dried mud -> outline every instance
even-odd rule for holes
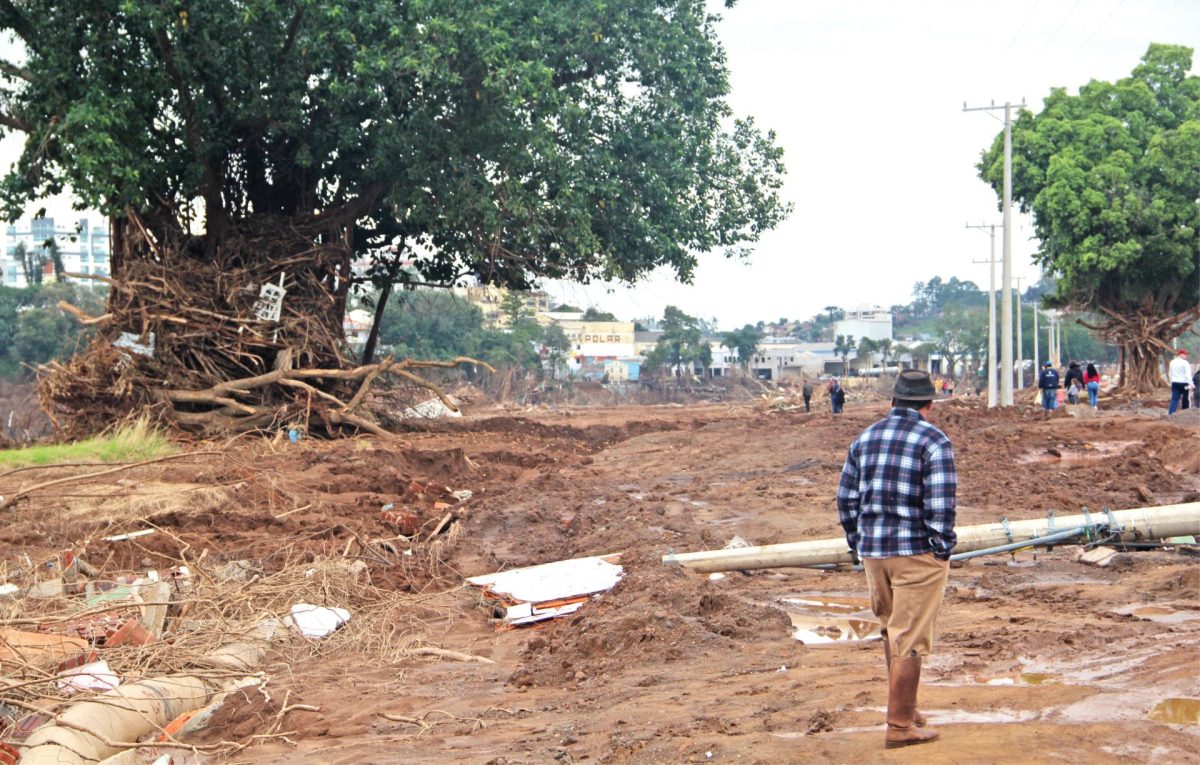
[[[37,497],[9,512],[0,530],[7,566],[73,546],[107,568],[138,568],[183,557],[213,565],[245,558],[267,572],[301,561],[343,554],[355,541],[394,537],[379,511],[415,480],[473,493],[454,509],[460,524],[440,566],[388,566],[366,557],[372,586],[414,592],[450,592],[458,607],[423,616],[421,642],[492,659],[491,665],[412,656],[394,661],[361,651],[335,650],[267,666],[276,703],[288,689],[321,711],[287,714],[261,700],[231,709],[208,736],[241,741],[280,722],[293,744],[269,740],[231,757],[234,762],[313,763],[778,762],[1195,762],[1200,746],[1199,726],[1152,722],[1148,712],[1165,698],[1200,697],[1200,565],[1172,549],[1123,553],[1111,569],[1076,564],[1072,548],[978,559],[952,571],[934,653],[928,660],[921,702],[943,740],[908,752],[882,749],[883,661],[877,640],[808,644],[791,638],[788,597],[859,603],[866,593],[861,573],[779,569],[711,578],[659,563],[664,553],[722,547],[735,536],[754,544],[840,536],[832,498],[847,445],[885,409],[883,403],[857,403],[840,416],[743,404],[531,410],[518,417],[469,412],[462,421],[415,424],[393,442],[369,438],[330,443],[234,443],[223,455],[161,465],[123,486],[90,486],[56,498]],[[1196,422],[1138,408],[1121,411],[984,410],[977,399],[939,402],[934,417],[954,442],[960,469],[960,524],[1190,501],[1200,496]],[[570,617],[521,630],[496,630],[470,590],[454,590],[465,576],[579,556],[619,552],[627,574],[616,588]],[[117,511],[147,486],[185,487],[141,516]],[[103,543],[99,537],[148,524],[161,532],[132,542]]]

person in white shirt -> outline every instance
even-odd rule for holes
[[[1171,388],[1171,397],[1168,414],[1172,414],[1180,408],[1185,409],[1189,408],[1188,392],[1193,383],[1191,366],[1188,360],[1188,353],[1186,349],[1180,349],[1169,365],[1168,376]],[[1179,406],[1182,400],[1182,407]]]

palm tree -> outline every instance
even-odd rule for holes
[[[843,376],[848,375],[848,366],[847,361],[849,353],[855,349],[856,345],[855,340],[853,336],[839,335],[835,338],[834,350],[836,355],[840,355],[843,361]]]
[[[859,340],[857,347],[856,359],[866,357],[870,360],[870,356],[877,351],[878,347],[877,342],[870,338],[864,337]],[[873,364],[868,364],[872,366]]]
[[[875,342],[875,350],[882,354],[882,367],[886,370],[889,356],[893,350],[893,341],[889,338],[885,338]]]

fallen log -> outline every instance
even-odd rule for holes
[[[970,552],[1053,535],[1079,526],[1101,536],[1114,535],[1124,542],[1200,534],[1200,501],[1182,504],[1073,515],[967,526],[956,529],[959,538],[954,553]],[[663,564],[677,564],[703,573],[783,567],[806,567],[854,562],[843,536],[838,538],[666,555],[662,557]]]

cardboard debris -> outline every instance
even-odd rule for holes
[[[83,639],[71,636],[56,634],[48,634],[0,628],[0,667],[7,660],[19,659],[29,662],[38,662],[55,663],[67,657],[76,655],[88,648],[88,643]]]
[[[610,555],[567,560],[468,578],[467,583],[483,588],[485,597],[504,607],[504,623],[511,626],[518,626],[567,615],[576,611],[594,596],[607,591],[617,584],[623,575],[623,567],[608,560],[615,557]]]

